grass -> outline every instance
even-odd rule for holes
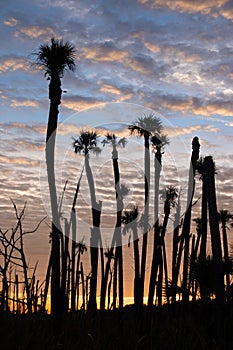
[[[165,306],[159,311],[154,309],[150,324],[150,329],[146,331],[145,327],[146,313],[146,308],[140,313],[140,317],[136,319],[133,307],[125,307],[120,320],[117,311],[97,312],[96,316],[91,318],[81,312],[65,315],[63,321],[62,332],[58,338],[53,337],[53,321],[51,315],[41,314],[36,314],[31,316],[25,315],[16,315],[4,313],[0,314],[0,346],[2,350],[59,350],[72,350],[76,349],[99,350],[135,350],[148,350],[152,349],[161,350],[205,350],[209,349],[214,350],[232,350],[233,346],[233,304],[228,304],[225,310],[219,310],[213,302],[203,306],[200,304],[189,304],[185,311],[181,304],[177,304],[174,311]]]

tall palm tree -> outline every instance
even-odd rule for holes
[[[36,64],[43,70],[49,81],[49,93],[50,105],[46,137],[46,159],[48,180],[52,215],[52,265],[51,292],[51,312],[54,314],[58,314],[62,312],[62,305],[60,283],[60,236],[62,232],[58,212],[58,207],[54,168],[54,157],[55,143],[58,119],[59,110],[58,108],[61,102],[62,91],[61,86],[61,80],[66,70],[74,71],[75,67],[75,47],[70,43],[52,38],[50,44],[41,44],[36,54]]]
[[[149,288],[148,302],[148,306],[151,307],[153,303],[156,281],[157,272],[159,260],[159,254],[158,247],[160,231],[159,224],[159,217],[158,219],[159,211],[159,187],[160,175],[162,167],[162,156],[163,152],[162,151],[165,145],[170,143],[167,136],[162,134],[161,135],[153,134],[150,139],[152,147],[154,154],[154,233],[153,252],[151,270]]]
[[[89,303],[88,307],[91,312],[96,310],[97,306],[96,299],[97,284],[98,264],[98,247],[102,245],[100,233],[100,223],[102,203],[101,201],[97,202],[96,198],[94,180],[92,172],[89,161],[89,157],[90,151],[96,155],[100,154],[101,150],[97,145],[98,141],[98,134],[94,131],[86,131],[82,130],[78,138],[74,139],[73,145],[74,147],[75,153],[83,154],[85,157],[85,169],[89,187],[91,200],[92,212],[92,222],[93,226],[91,230],[90,246],[91,252],[91,269],[92,273],[90,283],[90,294]],[[103,269],[103,257],[101,253],[101,265]]]
[[[229,270],[230,272],[229,259],[228,245],[227,230],[227,223],[228,223],[233,220],[233,215],[227,210],[220,210],[220,212],[218,212],[218,220],[221,225],[222,231],[223,244],[224,256],[225,267],[226,279],[226,285],[228,289],[230,285],[230,275]]]
[[[113,133],[107,133],[103,141],[102,140],[103,146],[109,143],[112,147],[112,158],[114,177],[116,198],[117,208],[116,223],[115,227],[113,240],[109,255],[110,259],[107,263],[106,268],[105,275],[102,280],[101,289],[101,309],[105,307],[105,303],[107,284],[108,277],[110,269],[111,256],[113,255],[113,249],[116,244],[116,251],[114,263],[114,283],[113,287],[114,291],[113,296],[113,307],[116,308],[116,302],[117,270],[117,265],[119,265],[119,308],[122,309],[123,307],[123,289],[124,291],[123,282],[123,260],[122,249],[121,226],[121,216],[123,208],[123,199],[121,191],[119,166],[118,159],[118,152],[117,147],[120,146],[125,147],[127,142],[126,138],[121,138],[118,140],[117,136]]]
[[[128,127],[131,134],[135,134],[140,137],[144,137],[144,232],[142,246],[141,264],[140,281],[140,288],[139,292],[141,307],[143,304],[144,290],[145,274],[146,268],[147,246],[148,237],[149,217],[149,203],[150,181],[150,154],[149,152],[150,136],[155,133],[160,134],[163,128],[160,118],[151,113],[138,118],[133,124]]]
[[[140,226],[140,221],[138,220],[139,214],[137,205],[133,205],[132,207],[126,210],[124,210],[122,217],[122,222],[124,225],[123,232],[124,234],[129,231],[132,231],[133,235],[134,258],[134,271],[135,275],[134,280],[134,304],[137,309],[139,305],[139,294],[140,272],[140,267],[139,246],[139,240],[137,230],[138,226]]]
[[[157,261],[158,260],[156,268],[156,274],[157,276],[157,272],[158,266],[161,276],[163,276],[163,269],[164,271],[165,282],[166,290],[167,293],[168,289],[168,277],[167,258],[166,251],[165,240],[164,240],[167,228],[169,218],[170,214],[171,208],[175,206],[177,195],[178,197],[178,191],[176,187],[172,186],[168,186],[165,192],[162,196],[164,199],[164,217],[162,226],[160,228],[160,232],[161,234],[158,241],[158,251],[159,249]],[[159,295],[158,305],[161,306],[162,304],[162,279],[161,277],[158,281],[158,297]]]
[[[194,137],[192,141],[192,152],[189,170],[189,175],[188,192],[186,210],[183,223],[182,232],[182,238],[184,241],[184,249],[183,272],[182,290],[183,288],[182,296],[182,300],[187,303],[189,298],[188,287],[188,274],[189,252],[190,229],[191,221],[192,204],[194,194],[195,186],[195,177],[197,166],[197,162],[199,158],[200,143],[198,137]]]
[[[203,169],[206,175],[206,188],[207,198],[209,213],[209,222],[210,228],[211,240],[213,259],[213,267],[215,272],[214,277],[216,298],[220,305],[224,304],[225,299],[224,282],[224,278],[222,256],[220,234],[218,222],[218,215],[216,198],[215,175],[216,171],[215,170],[215,165],[212,156],[205,156],[203,164]]]

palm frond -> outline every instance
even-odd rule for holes
[[[68,41],[64,43],[63,40],[58,40],[54,38],[51,38],[51,44],[44,44],[40,45],[38,51],[32,54],[36,56],[36,62],[37,66],[45,71],[45,76],[48,75],[49,77],[56,76],[62,78],[64,74],[64,71],[68,70],[75,71],[75,65],[76,51],[73,45]]]

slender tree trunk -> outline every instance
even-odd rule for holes
[[[168,273],[167,262],[167,258],[165,242],[165,237],[168,221],[170,213],[170,203],[166,201],[164,211],[165,213],[164,220],[161,232],[161,244],[162,254],[162,258],[161,265],[162,263],[161,270],[164,266],[164,276],[165,280],[166,294],[168,290]],[[168,301],[169,303],[169,298]]]
[[[119,309],[123,309],[123,260],[122,247],[121,226],[121,218],[122,214],[123,206],[122,196],[120,192],[120,176],[118,160],[118,153],[116,148],[114,145],[112,154],[113,166],[115,185],[116,198],[117,208],[116,232],[117,233],[116,242],[116,250],[118,258],[119,270]]]
[[[97,203],[95,193],[94,181],[91,169],[89,163],[89,156],[87,153],[85,156],[85,165],[86,173],[90,191],[92,210],[92,216],[93,226],[91,229],[90,247],[91,253],[91,267],[92,273],[90,281],[90,294],[89,299],[88,308],[90,312],[94,312],[97,308],[97,302],[96,298],[97,286],[98,264],[98,253],[100,241],[100,226],[101,210],[102,204],[101,202]]]
[[[181,193],[179,193],[177,204],[177,209],[176,209],[174,225],[173,234],[173,241],[172,260],[172,293],[173,291],[172,298],[172,303],[174,304],[176,301],[176,293],[177,289],[178,275],[176,278],[177,264],[178,244],[179,238],[180,224],[181,212],[180,197]]]
[[[50,253],[49,261],[48,263],[46,275],[45,282],[44,294],[43,301],[43,305],[42,309],[45,313],[46,307],[47,297],[48,293],[50,277],[51,276],[52,262],[52,253]]]
[[[142,247],[141,264],[140,286],[140,290],[139,307],[143,307],[144,292],[145,276],[146,268],[147,246],[148,237],[149,215],[149,203],[150,181],[150,163],[149,142],[149,135],[147,132],[144,136],[144,168],[145,172],[144,177],[145,192],[144,201],[144,227]]]
[[[133,230],[133,237],[134,255],[134,264],[135,268],[134,287],[134,302],[135,306],[138,306],[139,298],[140,277],[140,267],[139,248],[139,241],[137,233],[137,229],[136,225],[134,225]]]
[[[202,181],[202,200],[201,219],[201,238],[200,253],[200,257],[205,260],[206,258],[206,254],[207,236],[207,220],[208,222],[207,215],[207,203],[206,184],[206,176],[203,172]]]
[[[80,273],[80,263],[81,253],[79,250],[77,259],[76,274],[75,284],[76,294],[77,292],[76,297],[77,309],[78,311],[79,305],[79,289]]]
[[[206,261],[206,257],[207,237],[207,225],[208,221],[207,216],[207,203],[206,182],[206,175],[203,170],[202,181],[202,198],[201,219],[201,239],[200,250],[199,259],[204,265]],[[201,299],[202,301],[206,301],[207,297],[207,292],[206,288],[205,281],[200,280],[200,289]]]
[[[222,222],[222,234],[223,240],[224,258],[225,265],[226,281],[226,285],[227,289],[229,288],[230,284],[229,264],[229,260],[228,243],[226,227],[226,223],[224,222]]]
[[[71,311],[75,311],[76,292],[76,290],[75,285],[76,287],[75,278],[75,271],[76,259],[75,255],[76,245],[76,217],[75,210],[73,210],[72,215],[72,241],[71,246],[72,244],[71,251]]]
[[[188,270],[189,252],[190,230],[191,219],[192,203],[194,194],[195,184],[195,179],[194,181],[196,167],[196,163],[199,157],[199,152],[200,146],[198,138],[194,136],[192,143],[192,153],[189,172],[188,194],[187,199],[187,205],[185,214],[184,219],[182,231],[182,235],[184,239],[184,253],[183,268],[182,295],[182,299],[186,304],[189,300],[188,279]]]
[[[154,165],[155,172],[154,177],[154,233],[153,252],[151,270],[149,287],[148,302],[148,307],[151,308],[153,304],[155,289],[156,282],[158,269],[159,259],[159,237],[160,233],[159,224],[159,220],[158,216],[159,212],[159,182],[162,165],[161,159],[162,155],[159,148],[155,154]]]
[[[107,288],[107,284],[111,265],[111,257],[112,257],[115,245],[116,245],[116,251],[114,263],[113,291],[113,307],[116,308],[117,288],[117,271],[119,267],[118,289],[119,287],[119,309],[123,309],[123,261],[122,248],[121,225],[121,220],[123,205],[122,197],[120,193],[120,176],[118,160],[118,153],[115,145],[113,145],[112,158],[114,175],[115,187],[117,209],[116,218],[116,223],[111,247],[106,265],[104,277],[101,284],[101,304],[100,308],[103,309],[105,308],[105,304]]]
[[[214,164],[213,160],[211,156],[208,156],[204,158],[203,168],[204,166],[204,171],[206,175],[206,187],[207,197],[209,212],[209,217],[210,229],[213,260],[214,275],[215,289],[216,297],[219,304],[221,305],[225,302],[224,281],[223,265],[222,256],[220,234],[218,220],[218,214],[216,200],[215,177],[215,173]]]
[[[63,307],[61,298],[60,277],[60,240],[61,230],[59,217],[58,212],[57,194],[56,189],[54,164],[55,142],[56,137],[58,116],[59,112],[58,107],[61,102],[61,96],[62,92],[61,87],[61,82],[59,77],[51,77],[49,88],[49,92],[50,106],[48,122],[47,128],[46,143],[46,159],[48,180],[50,196],[51,207],[52,213],[52,266],[51,289],[51,310],[52,314],[57,315],[62,313]]]

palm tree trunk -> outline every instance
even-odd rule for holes
[[[210,228],[211,240],[213,259],[213,267],[215,272],[214,277],[216,297],[219,304],[221,305],[225,302],[224,281],[223,265],[222,256],[220,234],[218,220],[218,214],[216,200],[215,177],[215,169],[213,160],[211,156],[208,156],[204,158],[203,168],[204,166],[204,171],[206,175],[206,185],[207,199],[209,211],[209,218]]]
[[[134,255],[134,264],[135,268],[134,287],[134,302],[135,306],[138,306],[139,298],[140,277],[140,268],[139,249],[139,241],[137,233],[137,229],[136,224],[133,228],[133,237]]]
[[[158,211],[159,203],[159,182],[162,165],[161,158],[161,154],[160,149],[158,149],[155,155],[154,164],[155,173],[154,178],[154,232],[153,253],[150,278],[149,288],[148,301],[148,307],[151,308],[153,304],[155,289],[159,260],[159,252],[158,248],[159,242],[159,236],[160,232],[159,225]]]
[[[182,236],[184,239],[184,254],[183,267],[182,296],[182,300],[187,303],[189,299],[188,280],[188,272],[189,252],[190,230],[191,218],[192,204],[194,193],[195,185],[195,181],[194,179],[195,175],[196,163],[199,157],[199,150],[200,146],[198,138],[194,137],[192,144],[192,153],[189,171],[189,177],[188,190],[187,203],[186,212],[184,218],[183,226],[182,231]]]
[[[72,212],[72,234],[71,253],[71,311],[75,311],[76,292],[76,290],[75,285],[76,287],[75,278],[75,270],[76,258],[75,254],[76,244],[76,219],[75,208]]]
[[[144,172],[145,170],[144,179],[145,192],[144,201],[144,230],[142,246],[141,265],[140,286],[139,295],[140,295],[139,299],[139,303],[140,303],[139,307],[143,306],[144,293],[145,275],[146,267],[147,247],[148,235],[149,213],[149,202],[150,180],[150,163],[149,142],[149,134],[145,132],[144,139]]]
[[[207,203],[206,182],[206,176],[204,172],[203,171],[202,180],[202,198],[201,219],[201,236],[200,253],[199,258],[204,264],[206,260],[207,235],[207,221],[208,223],[207,214]],[[201,300],[204,301],[207,299],[207,292],[206,288],[205,283],[204,281],[200,280],[200,288]]]
[[[122,247],[121,226],[121,219],[123,207],[123,203],[121,194],[120,193],[120,176],[118,160],[118,153],[116,148],[114,145],[112,154],[113,166],[115,185],[116,198],[117,206],[117,210],[116,231],[117,235],[116,240],[116,250],[118,258],[119,270],[119,309],[123,309],[123,262]]]
[[[46,159],[48,180],[50,196],[51,207],[52,213],[52,265],[51,288],[51,310],[52,314],[56,315],[62,313],[62,308],[60,282],[60,238],[61,230],[59,217],[58,212],[57,194],[56,191],[55,177],[54,160],[55,144],[58,116],[59,112],[58,107],[61,102],[61,96],[62,92],[61,87],[61,82],[59,77],[51,77],[49,88],[49,92],[50,106],[48,122],[47,128],[46,143]]]
[[[222,222],[222,233],[223,241],[224,257],[225,267],[226,279],[226,283],[227,289],[229,288],[230,284],[229,264],[229,257],[228,246],[228,242],[226,228],[226,223],[224,222]]]
[[[172,260],[172,293],[173,291],[172,298],[172,303],[174,304],[176,301],[176,292],[177,288],[178,274],[176,278],[177,264],[177,260],[179,235],[180,225],[181,212],[180,197],[181,193],[179,193],[177,205],[177,209],[176,209],[174,225],[173,234],[173,241]]]
[[[92,216],[93,226],[91,229],[90,247],[91,255],[91,267],[92,273],[90,281],[90,295],[89,299],[88,308],[90,312],[94,312],[97,308],[97,302],[96,298],[97,286],[98,264],[98,252],[99,248],[98,247],[100,243],[100,226],[101,210],[102,204],[101,202],[97,203],[96,201],[94,181],[92,172],[90,167],[89,160],[89,156],[87,153],[85,156],[85,164],[86,174],[89,186],[91,199],[92,211]]]
[[[123,205],[122,197],[120,193],[120,177],[118,159],[118,153],[115,145],[113,145],[112,158],[113,167],[114,175],[115,188],[117,208],[116,219],[116,223],[113,238],[105,271],[104,277],[101,284],[101,304],[100,308],[103,309],[105,308],[105,304],[107,288],[107,284],[110,270],[111,263],[111,259],[113,254],[114,247],[116,244],[116,251],[114,263],[113,291],[113,307],[116,308],[117,288],[117,271],[119,267],[118,287],[119,289],[119,309],[123,309],[123,263],[122,248],[121,225],[121,220]]]

